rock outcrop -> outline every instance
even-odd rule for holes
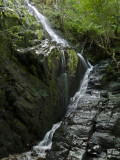
[[[66,106],[69,101],[70,96],[74,94],[78,86],[79,80],[79,76],[76,74],[79,68],[81,63],[76,53],[71,47],[63,48],[57,45],[49,39],[46,39],[46,34],[39,23],[37,23],[35,18],[29,14],[27,10],[24,6],[24,1],[18,1],[8,0],[6,6],[2,0],[0,3],[0,70],[0,158],[4,157],[12,153],[16,153],[24,151],[31,148],[32,145],[38,140],[42,139],[45,133],[51,128],[53,124],[60,120],[65,113],[66,109]],[[62,66],[62,52],[64,49],[65,61],[65,70],[63,73]],[[67,82],[65,80],[64,74],[66,74]],[[68,85],[66,90],[65,83]],[[76,85],[73,88],[73,82]],[[71,95],[68,95],[70,91]]]

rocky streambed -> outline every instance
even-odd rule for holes
[[[117,81],[109,83],[109,85],[104,85],[103,81],[107,75],[106,71],[110,63],[114,63],[110,61],[103,61],[94,67],[93,71],[89,74],[89,82],[88,87],[86,93],[80,100],[77,107],[68,117],[64,119],[60,127],[54,135],[52,149],[48,152],[46,160],[119,160],[120,158],[120,101],[120,73],[117,73]]]
[[[88,86],[86,92],[83,97],[79,100],[77,108],[73,110],[69,116],[65,116],[60,127],[56,131],[53,137],[53,142],[51,150],[47,151],[47,155],[46,160],[119,160],[120,158],[120,100],[120,73],[118,72],[116,73],[117,77],[116,81],[107,82],[105,86],[104,80],[107,75],[107,70],[108,66],[114,64],[110,60],[106,60],[101,62],[93,68],[89,76],[89,81]],[[38,151],[34,149],[31,153],[31,160],[39,160],[43,159],[38,156]],[[15,159],[19,159],[24,160],[25,156],[23,153],[20,157],[16,155],[2,160]]]

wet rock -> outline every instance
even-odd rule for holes
[[[47,159],[43,158],[39,157],[41,158],[37,158],[37,160],[45,160]]]
[[[102,133],[96,132],[92,135],[91,140],[92,142],[101,146],[103,146],[101,147],[105,149],[106,148],[110,148],[115,146],[115,136],[113,136],[107,133]]]
[[[119,93],[120,89],[120,83],[114,82],[110,84],[109,89],[111,92],[117,92],[118,91]]]
[[[88,151],[87,149],[88,155],[92,155],[97,156],[101,153],[102,149],[103,148],[99,145],[95,145],[97,144],[91,141],[89,141],[88,144]]]
[[[103,158],[104,159],[108,158],[107,157],[107,154],[106,153],[102,151],[99,155],[99,157]]]
[[[100,92],[101,97],[108,98],[108,91],[106,90]]]
[[[71,160],[69,159],[76,160],[86,160],[86,151],[82,149],[81,150],[78,148],[72,148],[71,152],[70,150],[69,152],[66,160]]]
[[[32,151],[31,156],[34,157],[38,156],[38,155],[37,151]]]
[[[118,83],[120,83],[120,77],[118,77],[117,80]]]
[[[94,145],[92,149],[93,149],[93,151],[99,154],[101,151],[102,147],[99,145]]]
[[[107,156],[108,160],[119,160],[120,158],[120,150],[114,149],[108,149],[107,152]]]

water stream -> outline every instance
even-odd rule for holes
[[[51,27],[49,23],[49,22],[46,17],[41,14],[37,9],[37,8],[29,3],[29,0],[25,0],[27,7],[27,8],[30,12],[31,13],[35,16],[38,22],[40,22],[43,27],[48,33],[52,39],[54,41],[58,43],[58,44],[62,44],[64,46],[68,45],[68,42],[60,37]]]
[[[67,118],[76,107],[77,107],[78,103],[80,100],[84,95],[86,91],[88,84],[89,78],[89,74],[93,67],[91,66],[89,62],[88,61],[88,65],[87,66],[87,62],[85,62],[84,58],[83,61],[82,60],[84,66],[88,68],[87,69],[84,76],[79,88],[79,89],[71,99],[71,101],[68,107],[68,110],[66,114],[66,116]],[[81,57],[80,53],[79,55],[78,53],[79,57]]]
[[[54,124],[51,130],[47,132],[45,136],[41,142],[36,146],[33,147],[33,152],[36,151],[34,152],[38,154],[38,157],[42,157],[45,158],[46,154],[46,150],[50,150],[52,146],[52,141],[53,135],[57,128],[58,129],[59,128],[62,122],[57,122],[59,123]],[[27,152],[26,154],[25,152],[25,158],[24,156],[23,160],[31,160],[31,152]]]
[[[79,90],[76,93],[72,99],[71,97],[71,102],[69,106],[68,105],[68,110],[66,116],[69,116],[72,111],[76,108],[78,103],[80,99],[84,94],[87,88],[88,82],[88,78],[89,74],[92,69],[92,66],[88,63],[85,60],[82,55],[78,53],[78,55],[81,61],[83,66],[86,70],[86,71],[83,78],[82,82],[81,82]],[[51,39],[57,43],[59,43],[63,46],[69,45],[68,44],[68,42],[60,37],[60,36],[56,34],[56,33],[51,27],[48,21],[45,16],[42,15],[34,6],[29,3],[29,0],[25,0],[25,2],[29,11],[36,17],[37,21],[38,21],[42,24],[43,28],[47,31],[51,38]],[[46,150],[50,150],[52,145],[52,138],[54,133],[60,126],[62,122],[58,122],[58,123],[53,125],[52,129],[48,132],[46,134],[42,141],[36,146],[33,147],[33,151],[34,151],[41,157],[45,158],[46,154]],[[66,102],[67,104],[68,94],[68,88],[67,75],[65,69],[66,71],[66,66],[65,59],[64,50],[62,50],[62,71],[64,75],[65,81],[66,98]],[[31,153],[33,152],[28,152],[24,154],[23,160],[31,160]],[[21,160],[21,157],[20,158]]]

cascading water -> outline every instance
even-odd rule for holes
[[[93,67],[91,66],[89,62],[88,61],[88,65],[86,62],[82,56],[82,54],[81,56],[78,52],[78,56],[81,58],[82,58],[83,65],[88,68],[87,69],[87,70],[84,76],[79,89],[74,96],[74,97],[71,98],[71,101],[68,107],[68,110],[66,116],[67,118],[71,113],[77,106],[79,101],[84,95],[86,91],[88,84],[89,76],[88,78],[90,71],[91,71]],[[88,66],[89,64],[89,68]]]
[[[31,5],[29,2],[29,0],[25,0],[25,1],[27,5],[28,10],[36,17],[37,21],[41,23],[43,27],[48,33],[52,39],[52,40],[65,46],[66,45],[68,45],[68,42],[60,37],[61,36],[56,35],[58,34],[56,33],[55,32],[51,27],[46,17],[41,14],[35,7],[36,6]]]
[[[83,54],[77,53],[81,61],[84,68],[87,69],[88,67],[88,64],[89,66],[90,68],[91,66],[89,64],[89,63],[87,63],[82,55]]]
[[[41,142],[36,146],[33,147],[33,150],[37,153],[39,157],[41,157],[45,158],[46,154],[46,152],[45,154],[46,150],[50,150],[52,145],[52,139],[53,135],[57,128],[59,128],[62,122],[57,122],[59,123],[54,124],[51,130],[47,132],[45,136]],[[25,155],[27,156],[22,160],[31,160],[31,152],[27,152]]]
[[[71,100],[71,104],[68,107],[68,111],[66,115],[67,116],[76,108],[78,103],[80,99],[84,94],[87,88],[88,82],[88,76],[91,70],[92,70],[92,66],[88,63],[85,60],[82,55],[78,53],[78,55],[84,68],[86,71],[86,72],[83,79],[79,89]],[[51,27],[47,19],[40,13],[39,12],[34,6],[29,3],[29,0],[25,0],[28,9],[36,18],[42,25],[44,28],[48,33],[52,39],[53,40],[58,43],[59,43],[63,46],[68,46],[68,42],[63,39],[57,35],[53,29]],[[37,153],[39,157],[43,157],[43,159],[46,155],[46,150],[50,150],[52,145],[52,138],[54,133],[60,126],[62,122],[62,121],[58,123],[53,125],[52,129],[48,132],[46,134],[42,141],[36,146],[33,147],[33,150]],[[67,75],[65,69],[66,68],[65,59],[64,50],[62,50],[62,71],[64,75],[65,79],[66,100],[67,98],[68,100],[68,88]],[[22,157],[23,160],[31,160],[31,152],[28,152],[24,154],[24,157]],[[20,156],[20,160],[21,160],[21,158]],[[66,102],[68,101],[67,99]]]

